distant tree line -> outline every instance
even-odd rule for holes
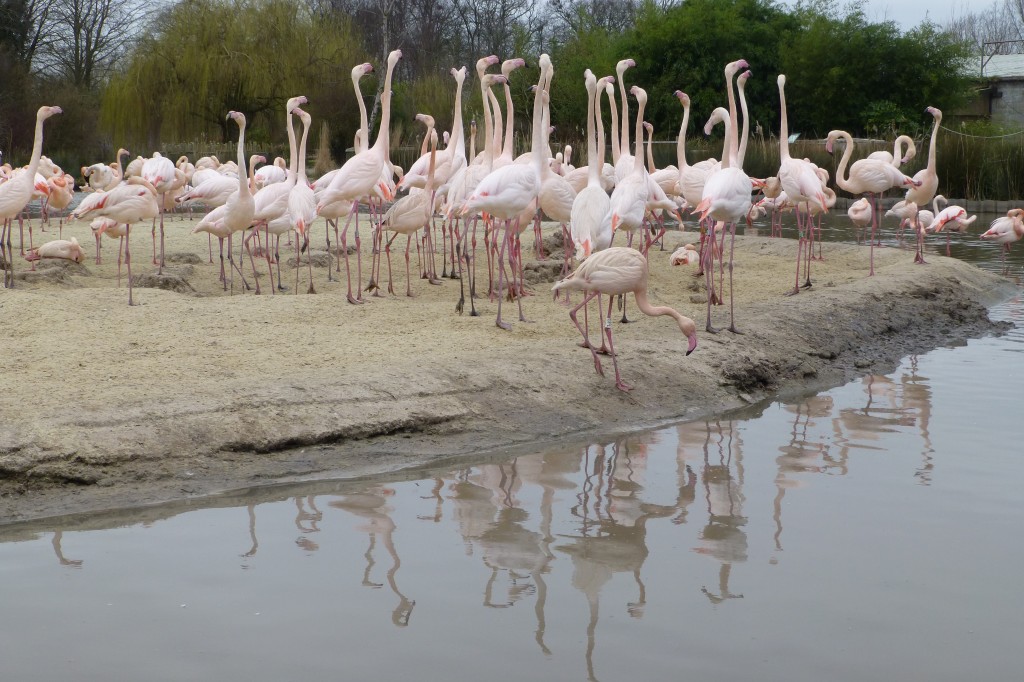
[[[363,81],[366,104],[376,118],[384,57],[392,48],[404,50],[394,84],[393,137],[410,138],[416,112],[430,112],[442,128],[450,128],[454,93],[450,67],[469,66],[463,107],[467,118],[480,117],[481,103],[472,68],[477,58],[489,54],[525,57],[530,68],[513,75],[517,130],[529,131],[529,85],[536,80],[536,56],[548,51],[555,65],[551,118],[566,137],[582,137],[586,106],[582,75],[585,68],[607,75],[621,57],[633,57],[638,65],[627,74],[627,84],[641,84],[650,94],[647,117],[661,138],[675,137],[682,111],[672,94],[677,88],[690,94],[698,123],[724,101],[724,64],[740,57],[747,59],[754,74],[747,87],[754,133],[768,137],[778,126],[777,74],[786,73],[791,130],[821,136],[833,128],[879,135],[927,126],[924,107],[955,108],[970,94],[966,62],[977,49],[960,25],[949,30],[927,22],[906,33],[892,23],[870,23],[859,5],[827,0],[803,2],[792,8],[770,0],[189,0],[159,4],[137,0],[0,0],[0,147],[6,152],[30,148],[34,110],[42,102],[64,106],[65,115],[47,130],[47,150],[68,168],[99,158],[122,145],[144,155],[166,143],[203,138],[227,142],[233,132],[223,119],[229,108],[247,113],[253,145],[284,143],[284,101],[291,95],[306,94],[313,117],[329,125],[331,152],[340,161],[351,142],[359,118],[349,75],[354,65],[369,60],[378,70]]]

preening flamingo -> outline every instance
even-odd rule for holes
[[[570,311],[570,317],[591,350],[597,374],[604,375],[598,354],[590,343],[585,330],[576,318],[577,311],[600,293],[611,297],[632,292],[641,311],[650,316],[669,315],[675,319],[681,331],[688,339],[687,356],[696,349],[698,343],[694,321],[668,306],[652,306],[647,297],[648,273],[647,257],[635,250],[627,247],[611,247],[591,255],[568,277],[555,284],[552,291],[585,291],[586,295],[581,303]],[[602,324],[615,370],[617,388],[627,392],[633,388],[623,381],[619,372],[612,336],[610,311]]]
[[[35,178],[39,164],[43,140],[43,126],[46,119],[63,112],[59,106],[43,106],[37,110],[33,147],[29,165],[23,172],[14,174],[12,178],[0,185],[0,220],[4,226],[0,230],[0,258],[4,264],[4,286],[9,288],[14,286],[11,236],[13,219],[17,217],[21,226],[21,212],[29,202],[35,189]],[[22,244],[22,254],[24,249]]]
[[[946,245],[947,256],[951,256],[950,241],[950,232],[954,231],[962,233],[977,219],[977,215],[968,216],[967,212],[963,207],[956,205],[948,205],[939,211],[938,206],[940,200],[944,205],[948,203],[944,196],[938,195],[932,200],[935,211],[934,219],[928,229],[933,232],[945,231],[947,236]],[[951,228],[946,229],[947,225]]]

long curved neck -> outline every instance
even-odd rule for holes
[[[836,171],[836,184],[842,189],[849,192],[854,192],[850,189],[849,178],[847,172],[847,165],[852,157],[854,144],[851,136],[846,131],[840,132],[845,142],[845,148]]]
[[[689,104],[684,104],[684,113],[679,134],[677,138],[677,168],[681,171],[688,168],[685,149],[686,139],[690,109]]]
[[[306,154],[307,142],[310,125],[307,119],[303,119],[303,131],[300,143],[298,158],[298,170],[297,181],[308,182],[306,174]]]
[[[652,305],[647,297],[646,286],[637,289],[634,293],[637,305],[641,312],[649,316],[655,317],[668,315],[674,318],[685,335],[690,336],[684,327],[688,321],[691,325],[693,322],[674,309],[668,306],[656,306]]]
[[[121,159],[122,155],[126,155],[126,153],[119,149],[116,158],[115,163],[115,167],[119,175],[119,176],[123,176],[123,168],[121,163]]]
[[[452,149],[454,156],[460,155],[465,159],[465,136],[463,127],[462,108],[462,95],[464,78],[457,76],[457,86],[455,98],[455,103],[454,122],[452,127],[451,136],[448,147]]]
[[[629,143],[629,133],[628,129],[629,111],[628,99],[624,85],[623,73],[619,73],[618,84],[621,102],[621,113],[620,154],[630,154]]]
[[[353,77],[353,84],[356,98],[360,114],[360,129],[362,133],[359,142],[359,148],[354,151],[357,153],[368,148],[368,137],[369,133],[368,128],[368,119],[366,107],[363,98],[360,86],[360,77]]]
[[[474,124],[471,130],[470,143],[468,160],[474,159],[476,155],[475,151],[476,137],[476,129]]]
[[[657,170],[654,164],[652,148],[653,134],[653,128],[648,128],[646,136],[647,137],[646,144],[646,157],[648,172],[653,173]]]
[[[511,158],[514,152],[513,147],[513,137],[514,121],[513,117],[514,107],[510,88],[507,81],[504,83],[504,90],[506,102],[506,116],[504,138],[504,143],[502,151],[503,156]]]
[[[431,192],[434,188],[434,180],[436,164],[437,145],[436,140],[433,134],[433,126],[428,128],[427,137],[430,138],[431,149],[430,154],[430,158],[425,186],[425,192]]]
[[[621,148],[619,145],[620,140],[618,130],[619,120],[618,122],[617,106],[614,100],[614,96],[609,92],[609,105],[611,120],[612,156],[613,163],[617,163],[621,154]]]
[[[743,80],[737,86],[739,96],[740,106],[743,118],[741,137],[739,143],[736,167],[741,168],[743,167],[749,134],[749,118],[747,104],[745,96]]]
[[[488,98],[493,114],[493,121],[491,130],[491,134],[486,141],[487,148],[489,149],[489,156],[492,161],[500,155],[501,151],[501,138],[497,131],[502,126],[500,104],[497,99],[492,90],[488,90]]]
[[[597,89],[596,85],[593,87],[588,86],[587,143],[588,175],[588,186],[599,184],[600,170],[600,166],[597,154],[597,143],[595,137],[595,92]]]
[[[493,131],[493,121],[489,99],[491,95],[489,88],[481,82],[481,93],[483,104],[484,126],[484,134],[482,146],[483,160],[483,164],[488,171],[491,169],[493,160],[491,151],[491,147]]]
[[[935,173],[936,169],[936,143],[937,135],[941,122],[941,116],[935,117],[931,139],[929,145],[929,157],[927,163],[927,170],[932,173]]]
[[[605,138],[601,105],[601,99],[603,95],[603,87],[598,87],[594,94],[594,121],[596,133],[596,144],[594,156],[597,160],[598,176],[600,174],[604,164],[605,154]]]
[[[242,120],[239,125],[239,136],[237,148],[237,163],[239,167],[238,177],[239,189],[239,193],[243,194],[249,191],[249,182],[251,179],[252,168],[253,164],[249,164],[249,176],[246,172],[246,161],[244,151],[244,144],[246,125],[246,121]]]
[[[247,187],[251,194],[255,187],[255,166],[258,155],[253,155],[249,157],[248,178],[248,183]],[[240,191],[241,189],[241,182],[240,184]]]
[[[788,136],[788,118],[786,101],[784,91],[784,84],[779,84],[779,91],[781,114],[780,132],[779,136],[780,150],[780,157],[783,161],[791,158],[789,149]]]
[[[546,93],[544,87],[546,73],[542,73],[540,80],[534,94],[533,119],[531,149],[533,157],[533,162],[538,178],[543,177],[543,169],[547,163],[547,158],[543,153],[545,135],[542,129],[544,124],[544,97]]]
[[[733,126],[731,118],[726,116],[722,119],[725,131],[724,135],[723,148],[721,163],[721,168],[723,169],[731,167],[732,163],[732,155],[730,154],[732,130]]]
[[[723,157],[728,155],[731,166],[736,166],[738,159],[738,153],[737,136],[739,124],[736,103],[736,99],[733,90],[732,76],[735,75],[727,71],[726,76],[727,95],[729,112],[729,117],[731,125],[726,127],[726,135],[727,145],[723,153]],[[724,158],[723,159],[723,167],[725,167]]]
[[[37,116],[32,154],[27,173],[29,180],[29,184],[33,184],[35,175],[37,171],[40,161],[43,138],[43,132],[44,118]]]
[[[389,60],[381,98],[381,115],[379,131],[374,146],[377,150],[383,152],[386,163],[389,157],[389,138],[392,78],[394,69],[396,62]]]
[[[637,114],[634,132],[635,147],[634,152],[634,172],[641,172],[643,169],[643,142],[642,123],[645,106],[645,100],[639,100]]]
[[[293,125],[292,115],[289,111],[287,115],[287,128],[289,144],[289,167],[287,173],[287,179],[290,180],[297,176],[297,156],[295,132]]]

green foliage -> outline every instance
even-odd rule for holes
[[[156,149],[164,141],[208,135],[227,141],[233,128],[224,121],[228,110],[240,110],[249,118],[249,137],[255,143],[279,141],[284,137],[284,101],[300,93],[309,97],[307,108],[315,118],[328,120],[333,131],[353,131],[358,125],[358,114],[350,83],[350,68],[366,59],[345,23],[318,17],[315,21],[304,5],[286,0],[194,0],[174,5],[158,18],[153,31],[137,45],[123,72],[113,79],[103,97],[101,124],[114,138],[130,145]]]

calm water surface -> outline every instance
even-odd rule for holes
[[[871,376],[795,403],[775,402],[738,414],[603,441],[566,445],[535,454],[360,482],[321,482],[265,489],[178,506],[0,528],[0,668],[3,680],[285,680],[314,675],[336,679],[519,680],[907,680],[1020,679],[1024,601],[1019,585],[1024,556],[1024,460],[1021,456],[1021,387],[1024,382],[1024,303],[1019,296],[993,310],[993,316],[1017,323],[1012,333],[908,358],[892,374]],[[966,238],[955,245],[990,269],[1002,269],[998,259]]]

